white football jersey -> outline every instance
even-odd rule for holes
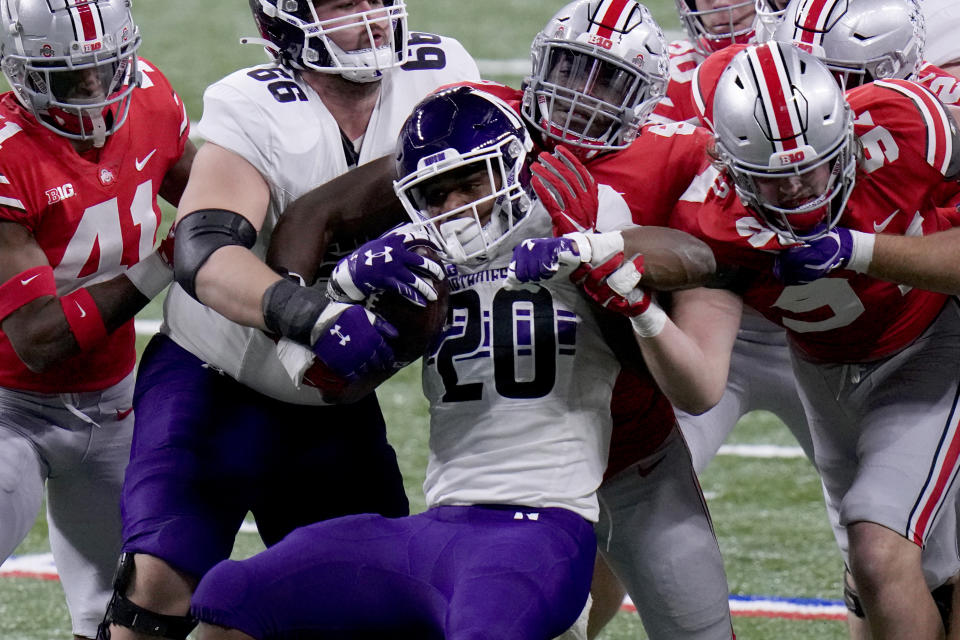
[[[516,233],[518,239],[482,265],[448,265],[452,320],[435,352],[423,361],[423,391],[431,403],[430,452],[424,488],[428,506],[496,503],[567,508],[594,522],[599,514],[596,492],[606,467],[611,429],[610,402],[619,364],[602,337],[585,295],[564,276],[555,277],[532,290],[506,290],[504,286],[513,246],[522,238],[551,236],[550,220],[539,203]],[[630,212],[622,198],[602,184],[600,229],[620,228],[630,224]]]
[[[196,130],[200,136],[245,158],[260,171],[270,188],[271,197],[267,215],[253,251],[263,259],[278,218],[288,204],[306,192],[351,169],[340,128],[317,94],[298,73],[271,63],[235,72],[205,90],[203,116]],[[216,367],[251,388],[279,400],[303,404],[323,404],[319,392],[311,387],[297,388],[279,362],[274,342],[259,330],[237,324],[190,297],[180,286],[173,284],[165,302],[163,332],[211,366]],[[385,74],[381,81],[380,96],[360,145],[357,165],[394,153],[400,128],[415,105],[438,87],[455,82],[480,80],[476,64],[458,41],[425,33],[410,33],[411,52],[407,64]],[[326,287],[325,280],[314,286]]]

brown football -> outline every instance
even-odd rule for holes
[[[446,320],[449,297],[449,291],[446,280],[430,280],[437,292],[437,300],[427,302],[425,307],[420,307],[412,303],[397,293],[390,291],[372,297],[367,306],[371,311],[393,325],[399,333],[399,337],[390,343],[393,348],[399,362],[406,364],[416,360],[426,353],[443,328]]]
[[[398,332],[398,338],[389,341],[397,360],[397,367],[394,371],[375,373],[349,383],[331,377],[319,378],[312,384],[322,390],[324,398],[327,402],[344,403],[355,402],[372,391],[402,367],[417,360],[427,352],[441,332],[446,321],[449,298],[449,291],[446,280],[430,280],[437,292],[437,300],[427,302],[425,307],[419,307],[395,292],[384,292],[371,297],[366,304],[367,308],[394,326]],[[417,251],[440,261],[431,250],[424,248]]]

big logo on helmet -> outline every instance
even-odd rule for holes
[[[609,39],[596,34],[592,34],[588,40],[588,43],[607,49],[612,49],[613,45],[613,41]]]

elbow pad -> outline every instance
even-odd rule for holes
[[[257,238],[257,232],[251,223],[239,213],[221,209],[203,209],[192,212],[183,218],[176,224],[174,254],[174,279],[188,294],[197,299],[195,282],[198,271],[214,252],[224,246],[237,245],[249,249],[253,247]]]

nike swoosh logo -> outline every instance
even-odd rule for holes
[[[135,159],[135,165],[138,172],[143,170],[143,169],[155,153],[157,149],[153,149],[147,156],[142,159],[144,160]]]
[[[74,301],[76,306],[80,312],[80,318],[84,318],[87,315],[85,309],[81,306],[79,302],[75,301]]]
[[[20,283],[24,286],[28,284],[37,277],[40,274],[36,274],[26,279],[21,279]]]
[[[117,421],[121,421],[127,417],[133,411],[133,407],[123,410],[117,409],[116,411],[117,417]]]
[[[879,224],[875,222],[873,224],[875,233],[879,233],[883,232],[893,219],[900,211],[900,209],[897,209],[891,214],[881,223]]]

